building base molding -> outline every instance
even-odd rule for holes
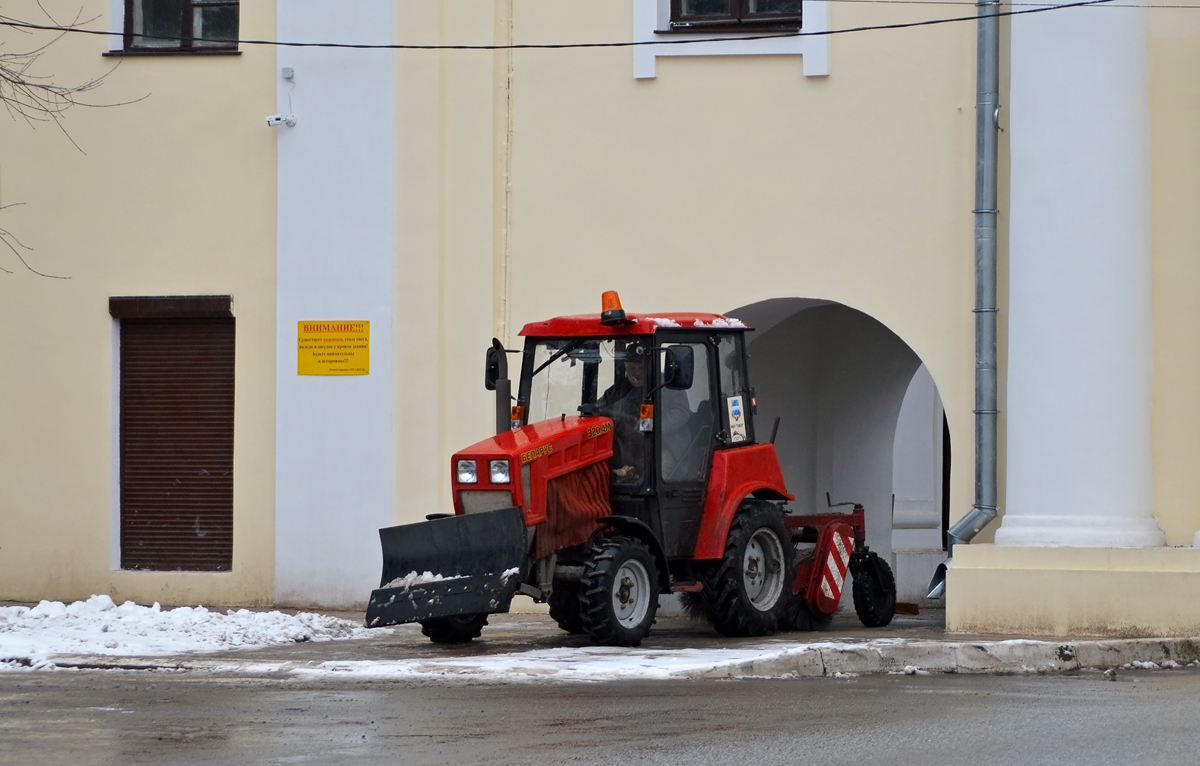
[[[958,545],[954,551],[954,564],[947,574],[946,621],[948,631],[1065,637],[1086,635],[1131,637],[1200,636],[1200,550],[1193,548],[1107,548],[1015,547],[990,545]]]
[[[1136,548],[1160,547],[1166,545],[1166,538],[1156,519],[1150,515],[1135,517],[1121,516],[1017,514],[1010,510],[1004,516],[995,536],[996,545],[1048,547],[1061,546],[1115,548],[1131,547]]]

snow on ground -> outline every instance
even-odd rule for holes
[[[429,657],[391,660],[331,661],[304,663],[244,663],[209,667],[208,670],[251,674],[271,673],[313,678],[372,679],[478,682],[598,682],[628,680],[657,680],[714,677],[796,677],[800,672],[843,679],[857,678],[860,672],[923,676],[946,671],[942,655],[945,642],[888,637],[867,640],[841,639],[797,643],[783,639],[770,639],[734,648],[690,648],[656,649],[589,646],[566,647],[480,655]],[[987,642],[993,653],[1029,647],[1037,651],[1024,658],[1033,664],[1017,672],[1046,672],[1058,667],[1049,658],[1056,643],[1018,639]],[[1156,669],[1181,666],[1170,661],[1162,663],[1134,662],[1125,668]],[[897,664],[902,655],[919,663],[930,660],[933,665]],[[1010,664],[993,672],[1015,672]],[[979,667],[965,672],[986,672]],[[1198,660],[1187,667],[1200,667]],[[922,649],[931,653],[924,659]]]
[[[466,679],[477,681],[551,680],[556,681],[606,681],[628,679],[667,679],[687,676],[691,673],[756,661],[772,660],[800,652],[814,651],[811,646],[777,645],[726,649],[670,649],[656,650],[593,646],[546,649],[501,654],[383,661],[328,661],[315,665],[288,668],[295,675],[351,678]]]
[[[243,609],[223,613],[200,606],[163,609],[156,603],[148,607],[128,601],[118,606],[108,595],[95,595],[87,600],[66,605],[60,602],[43,601],[35,607],[0,607],[0,668],[22,659],[24,664],[44,662],[53,655],[84,654],[123,656],[147,656],[230,649],[302,642],[365,637],[369,632],[357,623],[318,614],[302,613],[293,616],[276,611],[254,612]]]
[[[300,663],[250,660],[224,661],[220,659],[187,663],[193,669],[221,673],[291,675],[300,677],[351,680],[404,680],[488,682],[508,683],[525,681],[600,682],[604,681],[688,678],[696,674],[758,661],[768,661],[816,651],[815,647],[833,644],[758,646],[733,649],[644,649],[594,646],[545,649],[484,655],[432,657],[389,660],[338,660]]]

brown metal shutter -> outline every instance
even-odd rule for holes
[[[232,570],[233,519],[233,449],[235,325],[233,317],[217,318],[121,318],[120,435],[121,565],[123,569],[209,571]]]

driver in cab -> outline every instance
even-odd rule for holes
[[[645,361],[649,353],[645,346],[632,344],[622,350],[618,348],[616,352],[617,361],[623,361],[624,373],[597,399],[598,412],[614,421],[614,439],[613,474],[615,482],[621,484],[640,484],[646,464],[646,436],[639,428],[641,406],[645,401]],[[662,421],[666,436],[686,426],[690,413],[686,405],[679,406],[678,399],[665,400]]]

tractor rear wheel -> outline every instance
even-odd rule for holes
[[[851,573],[853,577],[853,600],[856,612],[861,622],[867,627],[884,627],[890,623],[894,615],[897,595],[894,577],[890,568],[876,553],[870,552],[856,561],[851,561]]]
[[[747,501],[742,505],[730,525],[723,559],[701,571],[702,589],[700,593],[708,618],[719,632],[730,637],[765,635],[777,630],[790,594],[790,578],[793,574],[793,548],[790,542],[791,536],[783,520],[782,510],[771,502]]]
[[[579,598],[580,588],[577,582],[555,583],[548,601],[549,613],[561,629],[571,634],[580,635],[585,633],[581,613],[581,607]]]
[[[481,635],[482,629],[488,622],[488,614],[475,614],[433,619],[420,622],[423,634],[430,638],[432,642],[440,644],[451,644],[468,642]]]
[[[654,622],[658,605],[657,574],[654,558],[646,544],[632,537],[615,536],[595,542],[585,564],[579,587],[580,618],[583,630],[595,643],[616,646],[638,646]]]

